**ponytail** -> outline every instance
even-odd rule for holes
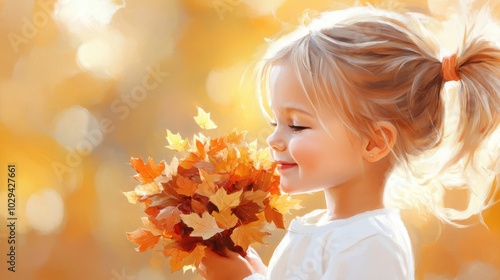
[[[443,58],[441,65],[441,74],[438,81],[432,81],[442,88],[439,97],[443,103],[444,111],[435,110],[434,120],[444,119],[441,128],[441,122],[434,122],[435,126],[442,138],[428,153],[412,158],[407,166],[396,166],[387,181],[385,202],[389,207],[404,208],[415,208],[428,211],[441,220],[449,224],[460,225],[467,222],[469,218],[479,214],[480,219],[483,211],[497,202],[500,185],[500,50],[494,40],[487,40],[483,34],[472,35],[472,30],[468,31],[458,51],[453,55]],[[474,23],[485,24],[487,18],[486,14],[482,14],[481,20]],[[460,199],[449,200],[448,194],[460,195]],[[475,26],[474,33],[486,29]],[[435,74],[425,69],[429,76]]]
[[[458,141],[458,150],[454,157],[450,160],[450,164],[456,163],[463,157],[468,165],[483,140],[493,132],[500,125],[500,50],[489,41],[479,39],[465,40],[465,47],[454,57],[443,60],[443,77],[446,81],[447,76],[453,77],[453,73],[450,68],[456,70],[456,77],[459,83],[458,96],[460,107],[461,107],[457,131]],[[456,67],[452,65],[455,59]]]

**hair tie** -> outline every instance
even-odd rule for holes
[[[443,77],[445,82],[452,81],[456,81],[460,80],[460,79],[457,72],[456,65],[456,60],[457,56],[458,55],[454,54],[453,55],[448,57],[444,57],[442,61],[442,71]]]

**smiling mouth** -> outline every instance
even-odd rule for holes
[[[287,170],[297,166],[297,164],[293,163],[281,163],[279,161],[277,167],[279,171],[283,170]]]

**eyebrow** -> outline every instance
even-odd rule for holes
[[[291,106],[287,106],[280,108],[280,111],[287,112],[285,113],[290,113],[297,112],[310,117],[314,117],[315,116],[311,113],[299,107],[292,105]]]

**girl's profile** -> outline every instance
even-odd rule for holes
[[[442,160],[440,173],[458,163],[470,165],[482,141],[498,127],[500,102],[500,51],[494,43],[471,32],[465,34],[462,46],[454,53],[442,57],[440,47],[431,33],[425,30],[423,17],[412,14],[402,14],[369,7],[356,7],[343,10],[324,13],[309,23],[275,40],[258,63],[256,73],[262,108],[274,129],[267,141],[281,177],[281,189],[292,194],[323,191],[327,209],[317,209],[292,221],[286,235],[276,249],[267,268],[252,250],[246,259],[228,252],[228,258],[209,253],[200,266],[200,273],[208,279],[414,279],[415,273],[413,251],[408,233],[398,211],[387,208],[384,202],[384,193],[388,177],[395,168],[403,166],[412,174],[411,159],[440,146],[444,137],[445,104],[443,97],[446,82],[457,83],[461,108],[454,152]],[[432,210],[437,205],[428,205]]]

